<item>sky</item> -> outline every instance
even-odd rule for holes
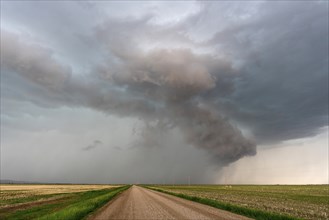
[[[329,184],[328,159],[328,1],[144,1],[1,1],[1,179],[57,183],[158,183],[167,184],[190,183],[242,184]]]

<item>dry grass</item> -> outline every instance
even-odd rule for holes
[[[98,190],[111,188],[116,186],[112,185],[42,185],[30,184],[32,185],[24,184],[0,184],[0,207],[7,206],[11,204],[16,204],[33,201],[37,201],[51,198],[56,196],[59,194],[67,194],[71,193],[88,191],[93,190]]]
[[[174,193],[180,193],[190,196],[194,196],[202,198],[210,199],[236,205],[243,207],[284,214],[299,218],[310,219],[316,220],[321,219],[325,220],[329,219],[329,185],[303,185],[305,186],[279,185],[266,186],[258,185],[245,186],[239,185],[228,186],[214,185],[200,185],[198,186],[157,186],[157,188]]]
[[[38,219],[45,215],[45,219],[80,219],[93,211],[97,208],[104,204],[127,187],[119,187],[119,185],[40,185],[8,184],[4,184],[0,186],[1,191],[0,198],[0,219],[15,220]]]
[[[12,190],[19,191],[32,192],[36,194],[48,194],[65,193],[80,192],[85,191],[102,189],[114,187],[113,185],[47,185],[49,184],[43,185],[39,185],[31,184],[33,185],[23,184],[1,184],[0,187],[0,191],[3,192],[10,190],[11,192]]]

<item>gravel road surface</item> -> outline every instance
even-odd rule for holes
[[[144,220],[148,219],[152,220],[167,219],[183,219],[206,220],[212,219],[239,220],[246,220],[251,218],[245,217],[211,207],[162,193],[136,186],[132,186],[132,187],[118,196],[118,197],[111,201],[92,216],[89,219],[93,220],[98,219],[102,220],[107,219],[135,219]]]

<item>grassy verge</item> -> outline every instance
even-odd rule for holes
[[[297,220],[300,218],[297,218],[285,215],[270,212],[254,209],[244,207],[227,203],[222,202],[210,199],[191,196],[179,193],[175,193],[147,186],[143,186],[143,187],[164,193],[182,198],[203,204],[207,205],[234,213],[248,217],[258,220]]]
[[[69,199],[64,201],[52,204],[46,204],[40,205],[26,209],[19,210],[9,213],[7,213],[2,216],[0,214],[0,219],[9,220],[18,220],[35,219],[39,217],[55,211],[69,205],[72,200],[73,199]]]
[[[41,220],[58,219],[75,220],[84,218],[91,213],[97,209],[101,207],[116,196],[117,195],[123,191],[129,188],[131,186],[125,186],[117,188],[108,190],[108,192],[104,194],[97,195],[97,193],[95,196],[93,191],[88,192],[90,195],[85,198],[80,198],[80,201],[69,205],[66,207],[56,212],[52,213],[51,213],[40,218],[39,219]],[[99,190],[102,191],[104,190]]]
[[[83,218],[98,208],[105,204],[115,196],[130,187],[128,186],[107,189],[86,191],[85,192],[67,193],[65,194],[66,196],[58,200],[51,202],[52,203],[47,202],[30,207],[23,208],[18,210],[9,210],[9,211],[0,213],[0,219],[10,220],[41,219],[79,219]],[[58,194],[53,194],[54,197]]]

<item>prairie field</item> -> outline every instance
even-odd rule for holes
[[[78,216],[82,213],[90,213],[97,207],[107,201],[121,191],[122,187],[113,185],[46,185],[48,184],[43,185],[33,184],[29,185],[25,184],[0,184],[0,219],[28,219],[41,218],[42,216],[46,216],[50,214],[55,214],[60,211],[64,211],[67,215],[67,209],[73,206],[78,210],[77,215]],[[70,219],[80,219],[74,217]],[[88,208],[86,204],[90,204]],[[83,210],[87,207],[87,211]],[[53,220],[57,218],[49,218]],[[83,206],[83,209],[78,208]],[[63,216],[66,218],[69,216]]]
[[[329,219],[329,185],[193,185],[189,186],[185,185],[175,185],[171,186],[167,185],[154,185],[149,188],[159,189],[170,193],[188,195],[190,198],[195,197],[217,201],[221,203],[230,204],[241,207],[264,211],[274,213],[282,214],[293,217],[303,219]]]
[[[27,194],[44,195],[48,195],[60,193],[66,193],[79,192],[93,190],[103,189],[107,188],[116,187],[113,185],[80,185],[70,184],[66,185],[56,184],[53,185],[49,184],[43,184],[45,185],[39,184],[1,184],[0,186],[1,194],[12,194],[9,192],[15,192],[13,191],[19,192],[23,195]]]

